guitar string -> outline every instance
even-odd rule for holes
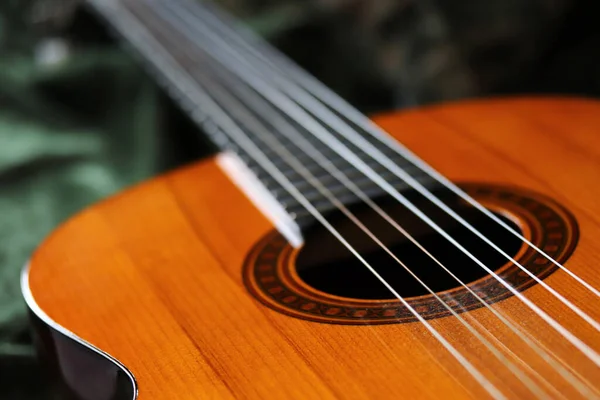
[[[590,392],[591,386],[587,381],[582,382],[553,359],[551,355],[542,349],[519,330],[509,316],[503,316],[467,285],[426,249],[412,236],[375,203],[340,170],[330,161],[292,125],[273,110],[272,106],[246,87],[241,85],[230,85],[237,93],[245,107],[253,110],[262,116],[263,120],[268,120],[274,129],[285,136],[292,142],[297,140],[296,145],[341,182],[370,207],[437,264],[472,295],[478,301],[489,310],[514,333],[522,340],[539,356],[558,372],[562,377],[579,391],[585,398],[598,397]],[[224,76],[224,71],[217,68],[212,68],[214,74],[224,81],[230,81]],[[255,135],[260,136],[269,135],[266,130],[255,129]],[[228,109],[235,110],[242,107],[238,102],[238,106],[228,107]],[[210,63],[203,63],[203,69],[209,67]],[[200,71],[194,71],[194,76],[200,75]],[[221,90],[225,90],[224,85],[220,85]],[[565,362],[559,358],[559,362]]]
[[[557,388],[550,383],[547,378],[543,377],[537,370],[526,362],[509,347],[502,342],[498,337],[490,333],[491,340],[495,343],[507,353],[517,360],[524,369],[539,380],[542,384],[554,394],[555,398],[567,399],[563,393],[559,392]],[[591,387],[581,390],[576,386],[569,382],[585,399],[598,399],[597,393],[593,393],[593,388]],[[482,330],[487,328],[475,318],[468,314],[470,323]]]
[[[571,382],[572,384],[572,379]],[[590,393],[585,393],[588,394]],[[575,385],[577,385],[576,383]],[[234,108],[235,108],[235,107],[234,106]],[[389,251],[389,250],[388,249],[388,251]]]
[[[178,76],[173,82],[179,94],[186,96],[197,104],[203,104],[205,108],[210,110],[211,117],[216,124],[220,126],[222,132],[226,133],[249,153],[275,179],[300,203],[370,271],[420,322],[479,384],[485,390],[495,399],[502,400],[507,399],[498,388],[494,385],[442,335],[422,316],[391,286],[382,277],[347,241],[327,220],[277,168],[268,158],[261,149],[257,147],[245,133],[210,96],[200,90],[192,77],[178,66],[177,62],[169,53],[137,19],[135,15],[123,7],[119,8],[114,5],[96,3],[100,7],[104,6],[104,11],[112,14],[113,21],[124,21],[121,25],[121,34],[125,35],[132,43],[136,43],[138,49],[146,53],[146,57],[165,70],[170,70]],[[199,109],[190,110],[193,118],[201,124],[204,120],[203,115],[198,115]],[[153,47],[148,49],[148,43],[155,43]],[[157,54],[162,54],[163,59],[157,58]],[[137,33],[131,31],[137,29]]]
[[[297,104],[269,85],[258,75],[254,74],[248,77],[248,71],[240,64],[223,61],[223,57],[210,48],[203,46],[197,40],[192,42],[197,46],[201,47],[224,67],[242,76],[247,83],[286,114],[308,129],[313,135],[352,163],[381,187],[460,250],[523,302],[535,313],[593,362],[600,367],[600,355],[593,349],[551,317],[539,307],[520,293],[474,256],[450,235],[442,229],[426,215],[355,155],[342,143],[330,134],[303,109]],[[518,262],[514,261],[516,265],[529,274],[540,284],[562,298],[564,304],[568,306],[588,323],[600,330],[600,325],[594,321],[586,314],[524,268]],[[459,216],[443,204],[445,211],[467,227],[471,226]],[[418,190],[419,186],[414,184],[412,177],[400,175],[405,171],[396,174]],[[481,234],[477,235],[497,249],[511,260],[513,259],[505,253]],[[173,27],[189,37],[189,32],[181,31],[180,23],[174,23]],[[391,167],[385,165],[388,169],[397,171],[396,166],[393,162]],[[471,227],[471,231],[475,234],[479,233]],[[368,141],[362,145],[369,148]],[[435,203],[435,199],[431,200],[431,196],[427,198]],[[200,29],[199,24],[193,27]],[[321,110],[314,110],[317,114]],[[177,22],[182,22],[180,17]],[[252,69],[251,65],[245,64]],[[243,58],[239,61],[244,62]]]
[[[303,84],[307,88],[309,93],[324,106],[329,107],[338,112],[367,133],[425,172],[455,194],[464,200],[532,248],[596,296],[600,298],[600,291],[549,255],[516,230],[511,227],[478,202],[452,182],[429,165],[406,147],[391,137],[372,121],[318,80],[304,71],[282,53],[278,51],[254,32],[233,19],[219,7],[211,7],[210,2],[203,2],[204,7],[199,7],[198,3],[190,4],[188,0],[180,0],[187,1],[189,10],[200,17],[206,23],[213,26],[238,43],[254,56],[266,64],[278,70],[280,74],[288,76],[299,84]],[[210,11],[212,18],[206,16]]]
[[[300,95],[301,91],[293,92],[287,90],[287,94],[296,102],[337,132],[370,155],[375,160],[407,183],[414,189],[456,220],[500,254],[515,265],[596,330],[600,333],[600,323],[596,321],[590,316],[522,265],[445,204],[425,187],[369,142],[357,133],[337,116],[325,108],[307,100],[305,95]],[[264,72],[258,67],[252,65],[231,47],[230,43],[217,36],[209,29],[198,24],[190,24],[189,14],[182,14],[180,9],[175,8],[171,2],[170,5],[165,4],[166,8],[176,13],[178,18],[186,22],[187,26],[199,32],[204,32],[204,37],[211,37],[222,45],[212,47],[218,49],[229,49],[229,54],[240,62],[253,69],[259,74],[264,76]],[[261,82],[262,89],[255,85],[255,89],[262,94],[269,84],[263,80],[255,83]],[[289,81],[279,78],[275,75],[269,75],[269,79],[279,81],[283,86]],[[248,72],[233,60],[233,63],[239,74]],[[340,151],[343,146],[340,142],[340,146],[331,146],[338,154],[343,155]],[[221,63],[228,66],[232,64],[221,57]],[[344,147],[344,154],[348,154],[348,149]],[[597,360],[600,367],[600,357]],[[371,169],[372,174],[378,175]],[[208,49],[207,45],[202,47]]]
[[[548,398],[547,394],[512,362],[506,358],[503,354],[450,306],[445,302],[421,279],[402,261],[338,199],[274,136],[268,133],[268,128],[256,120],[239,101],[232,98],[223,87],[217,88],[215,84],[204,77],[200,78],[198,74],[194,74],[200,84],[215,98],[221,98],[220,103],[233,114],[238,114],[238,118],[245,128],[279,155],[296,171],[301,175],[356,225],[419,283],[471,333],[535,395],[539,398]]]

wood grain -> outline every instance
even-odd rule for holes
[[[244,257],[256,242],[273,227],[218,168],[211,158],[140,185],[78,214],[50,236],[32,256],[29,282],[35,300],[52,319],[123,362],[139,381],[139,399],[260,398],[292,399],[443,398],[488,398],[488,394],[419,323],[377,326],[345,326],[322,324],[289,317],[262,306],[246,292],[240,275]],[[574,99],[533,99],[525,98],[463,103],[380,116],[375,121],[438,170],[455,181],[478,181],[522,186],[556,198],[576,216],[581,230],[580,243],[566,266],[596,287],[600,287],[600,153],[600,107],[597,102]],[[600,391],[600,370],[514,297],[493,305],[568,364]],[[509,398],[533,398],[531,393],[452,317],[430,322]],[[464,315],[469,322],[481,324],[520,358],[510,358],[524,368],[534,380],[541,374],[569,399],[582,397],[485,308]],[[600,335],[537,285],[524,294],[593,348],[600,352]],[[559,270],[545,281],[596,319],[600,319],[600,301]],[[557,397],[541,380],[543,390]]]

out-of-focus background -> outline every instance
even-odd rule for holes
[[[31,251],[58,223],[84,207],[141,180],[209,154],[214,149],[143,70],[140,64],[111,38],[103,24],[77,0],[1,0],[0,5],[0,399],[56,399],[36,360],[28,331],[26,309],[20,295],[19,274]],[[514,94],[567,94],[596,97],[600,94],[600,25],[597,21],[600,2],[591,0],[219,0],[222,5],[367,114],[462,99]]]

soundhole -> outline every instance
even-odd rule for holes
[[[450,308],[455,312],[466,312],[503,300],[513,295],[505,283],[522,292],[536,283],[531,274],[545,280],[557,267],[543,255],[486,215],[446,190],[433,193],[466,223],[461,222],[417,193],[405,194],[428,222],[393,199],[383,197],[375,200],[383,212],[379,213],[366,205],[351,205],[350,210],[364,226],[364,230],[341,211],[326,214],[327,220],[344,239],[352,251],[320,224],[315,224],[304,231],[305,244],[300,248],[291,247],[279,232],[272,231],[259,241],[246,259],[243,274],[244,282],[250,293],[263,304],[281,313],[316,322],[347,324],[376,324],[416,322],[415,314],[383,284],[381,279],[425,319],[451,316]],[[536,193],[518,188],[479,184],[461,184],[463,189],[498,218],[558,262],[564,263],[575,249],[578,238],[578,227],[574,218],[566,209],[551,199]],[[388,215],[393,224],[383,217],[383,213]],[[514,258],[519,265],[512,263],[508,258]],[[401,230],[413,237],[412,242]],[[485,270],[494,271],[495,277]]]
[[[379,243],[341,212],[330,213],[327,218],[335,228],[361,256],[363,260],[358,259],[346,246],[321,224],[316,224],[305,233],[305,243],[296,260],[295,266],[299,277],[310,287],[329,294],[356,299],[396,299],[395,295],[381,282],[365,264],[369,264],[401,297],[412,297],[430,294],[429,290],[436,292],[446,291],[461,286],[457,279],[464,283],[472,283],[489,275],[474,259],[492,270],[498,270],[507,263],[507,258],[480,239],[465,226],[441,209],[416,194],[407,195],[419,209],[450,237],[462,245],[465,252],[393,198],[383,197],[375,200],[381,209],[412,237],[412,241],[371,207],[363,204],[348,208],[380,242]],[[516,257],[523,244],[519,238],[480,211],[453,196],[439,197],[470,225],[512,257]],[[522,233],[520,226],[507,217],[492,210],[494,214],[518,233]]]

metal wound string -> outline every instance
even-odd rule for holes
[[[213,26],[238,43],[256,58],[275,69],[282,75],[288,76],[299,84],[303,84],[314,98],[320,101],[323,106],[332,108],[350,121],[412,163],[447,188],[532,248],[596,296],[600,298],[600,291],[553,258],[517,231],[508,225],[453,183],[426,163],[402,144],[387,135],[384,131],[342,98],[338,96],[315,78],[305,72],[283,54],[277,51],[253,32],[238,24],[223,11],[215,7],[211,7],[209,2],[205,3],[205,9],[200,8],[197,3],[189,3],[189,0],[182,0],[188,3],[188,9],[209,25]],[[212,18],[206,18],[207,9],[211,10]],[[246,40],[240,36],[240,32],[244,33]],[[231,27],[236,25],[237,31]]]
[[[283,112],[307,128],[312,134],[339,154],[348,160],[391,195],[464,253],[526,305],[594,363],[600,367],[600,355],[527,298],[520,293],[479,260],[400,193],[392,186],[355,155],[342,143],[328,132],[303,109],[297,104],[274,88],[269,86],[260,75],[250,73],[237,62],[229,62],[215,50],[201,44],[196,41],[192,41],[212,57],[219,61],[222,66],[243,77],[245,82],[264,97],[274,104]],[[376,149],[372,149],[372,145],[360,137],[356,138],[345,134],[346,138],[354,142],[359,141],[359,145],[367,148],[379,154],[380,158],[372,157],[403,179],[432,202],[440,207],[489,244],[511,260],[544,287],[560,297],[565,304],[585,320],[600,331],[600,325],[590,317],[535,276],[500,249],[443,203]],[[325,117],[325,122],[333,128],[337,125],[330,120],[338,122],[350,129],[345,123],[323,107],[315,108],[313,103],[301,102],[305,107],[310,108],[315,116]],[[257,68],[249,64],[242,58],[236,57],[238,61],[243,63],[252,70]],[[181,24],[172,23],[183,35],[191,33],[182,30]],[[209,31],[203,35],[211,37],[215,40],[221,40]],[[188,15],[179,13],[179,22],[183,22]],[[205,28],[198,26],[193,26],[194,30],[206,32]],[[381,161],[390,161],[385,164]],[[228,48],[226,42],[224,48]]]
[[[130,40],[138,45],[153,62],[163,64],[165,59],[170,60],[167,70],[178,71],[179,80],[175,84],[180,92],[195,100],[198,104],[202,104],[211,110],[211,115],[224,132],[253,155],[254,159],[283,186],[333,235],[401,302],[466,370],[494,399],[506,399],[506,397],[426,320],[387,283],[324,217],[294,186],[247,136],[217,103],[209,96],[198,89],[193,78],[179,68],[176,62],[155,38],[136,20],[135,16],[124,10],[111,10],[114,17],[121,20],[128,14],[127,25],[122,25],[124,34],[129,36]],[[196,113],[193,113],[201,124],[204,119]],[[156,58],[157,51],[163,55],[162,61]],[[154,43],[153,48],[148,48],[148,42]]]

